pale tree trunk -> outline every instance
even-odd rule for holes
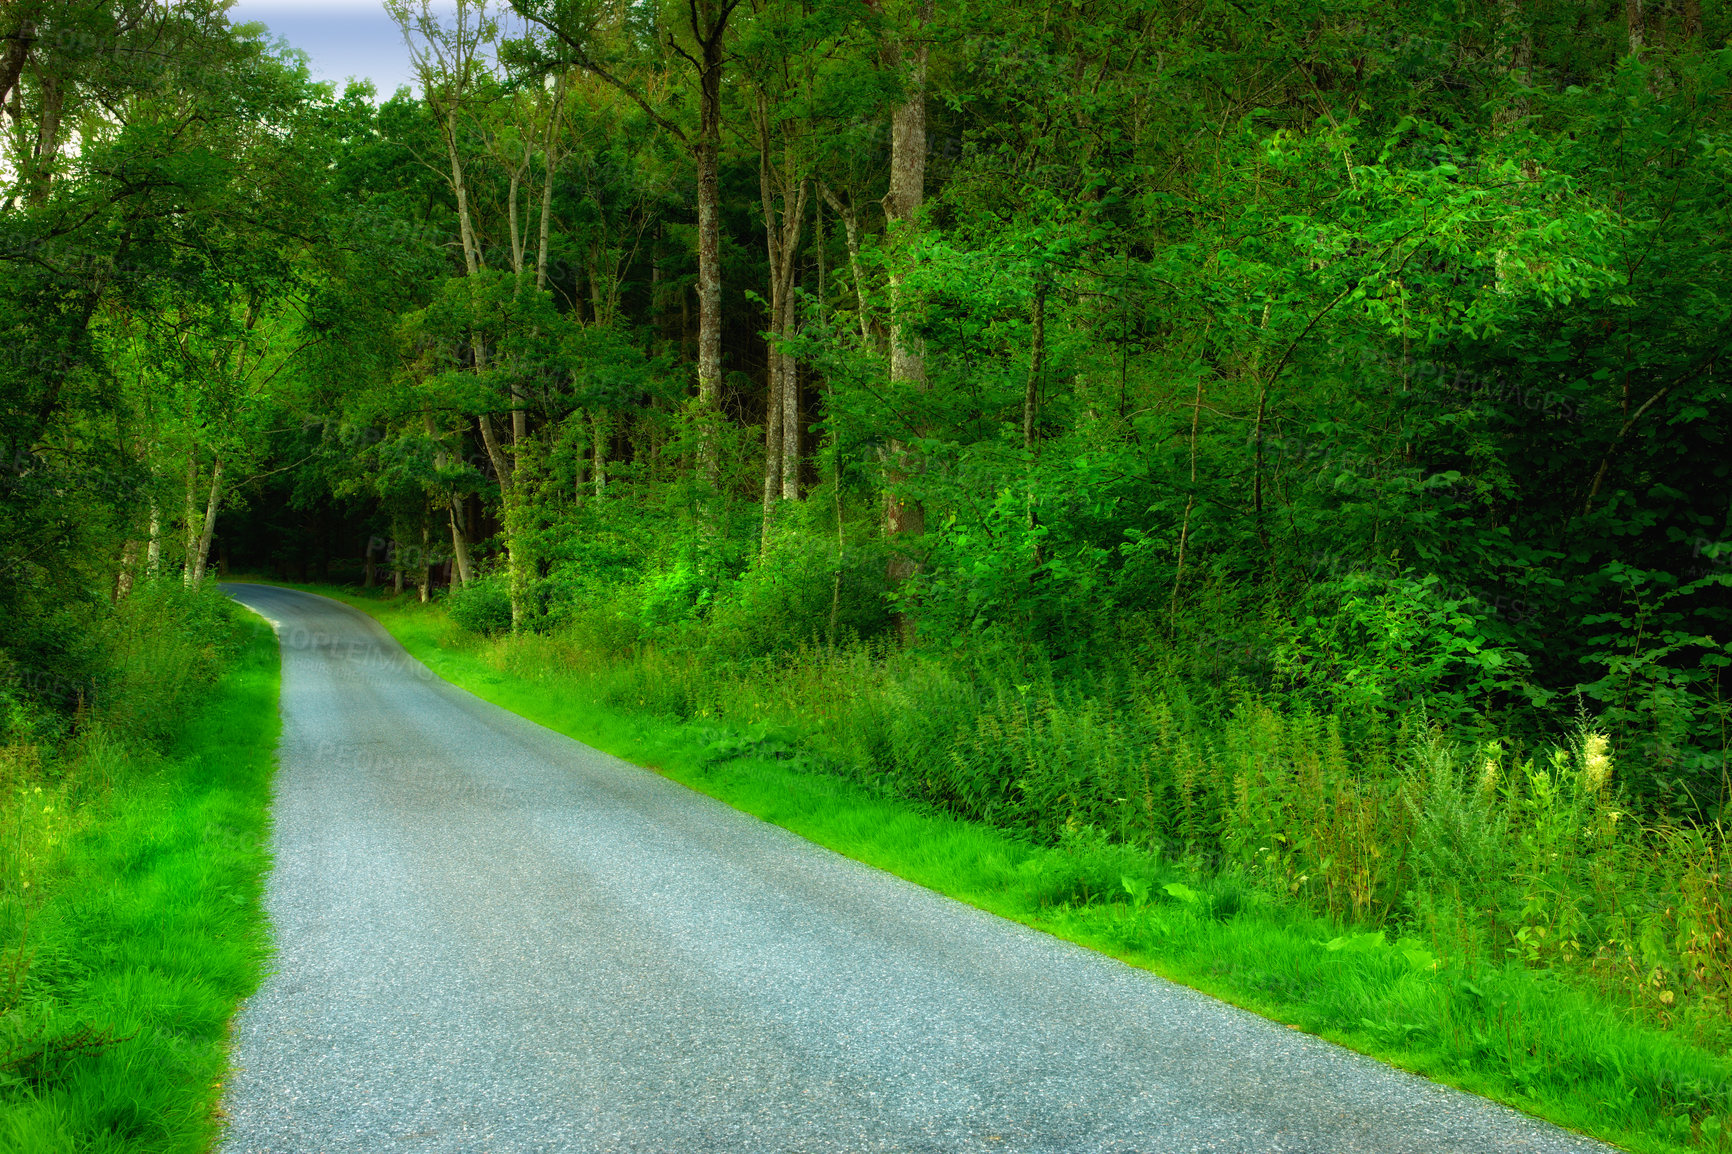
[[[1646,47],[1646,23],[1642,0],[1626,0],[1625,11],[1629,51],[1632,56],[1641,57]]]
[[[834,567],[827,636],[829,646],[834,650],[838,625],[845,545],[842,487],[842,456],[840,444],[840,417],[835,404],[834,387],[826,379],[826,423],[831,437],[833,508],[836,530],[836,562]],[[827,287],[824,225],[821,200],[814,203],[814,245],[817,269],[817,319],[822,335],[828,337]]]
[[[923,202],[926,155],[925,110],[927,47],[917,40],[910,52],[901,40],[886,44],[885,59],[893,68],[908,63],[908,98],[893,110],[891,167],[888,190],[883,205],[893,244],[905,247],[917,212]],[[899,495],[896,488],[918,465],[903,442],[892,438],[888,447],[885,533],[893,549],[886,575],[892,591],[917,572],[919,564],[898,545],[898,539],[922,537],[926,526],[922,504]],[[923,390],[926,381],[923,348],[906,326],[903,273],[899,261],[893,263],[890,278],[890,375],[893,383]],[[898,614],[898,630],[905,644],[914,641],[914,622],[908,614]],[[933,4],[928,0],[922,10],[922,24],[932,20]]]
[[[721,142],[724,36],[733,5],[729,0],[689,0],[693,29],[703,54],[699,74],[699,133],[693,149],[697,169],[698,201],[698,283],[699,301],[698,386],[700,417],[707,422],[719,421],[721,397],[721,319],[722,299],[720,231],[719,156]],[[713,430],[706,433],[701,443],[700,458],[705,482],[712,488],[720,486],[720,448]]]
[[[210,547],[214,534],[221,495],[221,482],[223,467],[222,459],[218,457],[213,460],[213,468],[206,510],[197,543],[193,573],[190,584],[196,587],[201,583],[205,575]]]
[[[159,500],[153,488],[149,501],[148,538],[145,573],[147,580],[154,581],[161,575],[162,534],[161,511]]]
[[[810,185],[804,178],[795,177],[791,149],[785,147],[785,171],[778,174],[772,161],[771,121],[766,95],[758,92],[754,117],[759,139],[760,198],[764,224],[770,288],[766,404],[762,547],[768,548],[775,501],[797,498],[799,457],[798,398],[794,359],[783,352],[779,345],[792,334],[794,314],[793,284]],[[776,207],[779,191],[782,209],[779,217]]]
[[[461,498],[453,491],[448,496],[446,501],[449,525],[452,537],[455,579],[459,586],[467,585],[471,576],[471,569],[468,544],[459,513]],[[432,415],[426,413],[424,420],[426,433],[437,447],[434,456],[435,470],[443,470],[449,463],[450,455],[445,446],[445,442]]]
[[[1169,619],[1175,617],[1187,550],[1189,525],[1194,507],[1197,476],[1198,442],[1200,427],[1200,415],[1204,402],[1204,373],[1198,372],[1189,442],[1190,462],[1190,483],[1191,491],[1188,495],[1178,545],[1174,584],[1169,605]]]
[[[782,500],[798,501],[803,442],[800,420],[800,393],[797,357],[785,354],[780,360],[781,375],[782,433],[781,443],[783,459],[781,470]],[[797,335],[797,311],[791,284],[783,302],[784,316],[782,327],[785,338]]]
[[[116,584],[115,599],[117,603],[131,593],[134,582],[134,569],[137,563],[138,543],[135,539],[128,539],[124,544],[119,564]]]
[[[496,472],[501,494],[501,510],[507,558],[508,583],[511,605],[513,633],[521,630],[526,620],[526,594],[528,583],[528,562],[520,532],[519,485],[512,463],[501,446],[489,415],[481,414],[477,419],[484,445]]]
[[[781,490],[783,408],[780,393],[783,379],[780,371],[779,356],[772,345],[766,383],[767,387],[765,418],[765,446],[762,501],[761,551],[767,553],[770,547],[775,505]]]
[[[520,231],[518,204],[523,173],[530,159],[526,143],[524,163],[513,167],[509,170],[508,189],[508,225],[510,237],[513,274],[520,288],[525,268],[526,246],[527,237]]]
[[[430,531],[426,510],[423,509],[420,527],[420,546],[417,558],[417,584],[419,601],[424,604],[430,602],[431,590],[431,567],[429,563]]]
[[[184,539],[182,570],[183,585],[190,588],[193,584],[194,558],[199,527],[197,520],[197,498],[198,472],[196,447],[188,452],[185,486]]]
[[[469,209],[464,171],[456,140],[457,126],[456,110],[454,106],[446,123],[446,136],[449,162],[452,170],[452,186],[458,211],[460,236],[465,258],[466,271],[471,277],[478,273],[483,264]]]
[[[448,513],[453,546],[453,556],[456,579],[459,587],[465,586],[472,580],[472,568],[468,541],[463,529],[459,512],[460,498],[453,495],[448,503]]]
[[[1025,389],[1023,420],[1023,445],[1027,463],[1028,474],[1026,487],[1027,523],[1031,532],[1039,525],[1033,487],[1033,476],[1040,383],[1044,366],[1046,302],[1048,287],[1044,281],[1037,280],[1031,314],[1031,346],[1030,363]],[[1037,568],[1043,562],[1037,537],[1033,552],[1033,563]]]
[[[712,421],[718,418],[720,405],[721,365],[720,335],[721,327],[721,282],[720,271],[718,141],[706,139],[697,144],[699,263],[698,278],[699,317],[697,381],[700,420]],[[714,490],[720,483],[719,447],[712,429],[704,433],[700,445],[700,461],[704,482]]]
[[[608,447],[611,431],[611,423],[608,412],[598,409],[592,413],[592,476],[594,496],[599,499],[605,495],[607,480]]]
[[[829,203],[843,224],[856,299],[858,320],[863,346],[871,343],[870,325],[867,308],[865,284],[861,268],[859,233],[857,218],[851,203],[845,205],[826,186],[820,185],[823,198]]]
[[[65,93],[65,81],[54,73],[43,71],[39,77],[43,105],[34,153],[31,161],[29,203],[39,205],[46,200],[51,185],[53,169],[61,147],[60,134]]]
[[[556,80],[554,102],[549,117],[544,143],[544,172],[538,234],[536,270],[536,289],[545,290],[549,248],[554,180],[560,159],[557,148],[565,91],[566,77],[563,70]]]

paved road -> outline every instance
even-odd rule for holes
[[[238,1017],[226,1152],[453,1151],[761,1152],[926,1151],[1563,1152],[1607,1149],[1484,1101],[1428,1083],[872,869],[493,707],[431,676],[366,616],[323,598],[276,588],[231,584],[228,592],[275,622],[283,649],[281,770],[267,903],[280,953],[275,971]]]

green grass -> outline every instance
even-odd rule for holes
[[[487,642],[454,628],[438,607],[359,596],[347,589],[311,587],[370,613],[436,674],[504,708],[640,765],[846,855],[990,911],[1115,956],[1292,1026],[1638,1152],[1722,1149],[1732,1066],[1722,1055],[1636,1021],[1599,993],[1513,961],[1501,966],[1438,961],[1446,951],[1427,942],[1391,942],[1329,922],[1229,875],[1206,877],[1079,830],[1056,848],[1037,847],[996,829],[930,812],[812,767],[781,735],[625,711],[602,703],[600,687],[562,673],[516,676],[494,663],[510,642]]]
[[[7,904],[8,941],[17,941],[22,917],[24,969],[15,950],[0,959],[5,975],[22,972],[15,1005],[3,1018],[8,1064],[0,1086],[0,1150],[22,1154],[200,1151],[210,1149],[219,1131],[218,1103],[227,1066],[229,1023],[239,1001],[256,988],[269,951],[261,898],[277,732],[278,649],[268,626],[248,617],[240,657],[221,680],[190,706],[184,726],[161,755],[110,751],[100,794],[83,804],[65,839],[39,868],[37,884]]]

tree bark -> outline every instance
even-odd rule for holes
[[[38,2],[20,5],[17,11],[17,25],[4,35],[7,46],[4,58],[0,60],[0,107],[7,106],[12,91],[17,85],[37,37],[36,17],[42,5]]]
[[[767,553],[770,545],[775,505],[781,491],[783,408],[780,393],[782,382],[778,355],[772,342],[769,370],[766,377],[765,442],[762,502],[761,551]]]
[[[190,588],[193,584],[194,557],[198,532],[196,494],[198,480],[197,447],[188,451],[185,484],[184,542],[182,569],[183,585]]]
[[[420,519],[420,546],[417,557],[417,584],[419,601],[424,604],[430,602],[431,584],[431,568],[429,564],[430,530],[426,511],[424,507]]]
[[[478,424],[484,445],[498,477],[501,495],[501,513],[506,549],[513,632],[519,631],[525,623],[527,611],[525,596],[528,584],[527,561],[520,530],[520,494],[512,463],[501,446],[488,414],[478,416]]]
[[[698,290],[699,302],[697,379],[700,420],[713,420],[720,407],[721,359],[720,347],[721,305],[719,210],[718,142],[705,139],[695,149],[698,172],[698,211],[699,253]],[[700,442],[700,461],[704,482],[712,488],[719,487],[719,448],[713,431],[705,431]]]
[[[889,188],[882,202],[893,245],[906,246],[916,213],[923,202],[926,154],[925,113],[927,47],[918,39],[910,53],[903,40],[892,40],[884,46],[887,65],[900,69],[906,60],[909,66],[907,98],[891,114],[892,143]],[[919,564],[897,543],[899,539],[917,538],[925,533],[924,509],[919,501],[903,497],[897,488],[918,466],[902,439],[891,439],[888,446],[885,531],[893,551],[885,573],[892,592],[918,571]],[[893,264],[890,279],[890,375],[892,383],[923,391],[926,381],[923,350],[918,339],[907,330],[903,275],[899,262]],[[906,645],[914,640],[914,620],[906,613],[898,615],[898,632]],[[930,21],[934,12],[931,0],[922,7],[922,23]]]
[[[161,507],[154,488],[149,498],[148,533],[145,574],[147,580],[154,581],[160,576],[162,540]]]
[[[27,200],[33,205],[40,205],[46,200],[52,183],[53,169],[61,148],[61,127],[65,93],[65,81],[54,73],[43,71],[40,76],[41,95],[43,107],[30,169],[30,189]]]
[[[1044,355],[1045,309],[1048,286],[1043,282],[1036,282],[1031,313],[1031,349],[1030,366],[1025,387],[1023,419],[1023,444],[1025,453],[1033,453],[1038,404],[1038,390]]]
[[[852,204],[844,204],[824,185],[820,185],[822,196],[831,206],[843,223],[857,305],[859,327],[863,346],[870,346],[871,338],[865,286],[861,268],[858,222]]]
[[[118,603],[131,593],[134,582],[134,570],[137,561],[138,541],[129,538],[124,543],[118,569],[114,602]]]
[[[780,359],[782,419],[782,435],[781,498],[788,501],[798,501],[803,442],[800,420],[800,399],[798,359],[785,353]],[[784,291],[782,332],[785,339],[796,336],[799,330],[791,268],[788,283]],[[799,211],[803,212],[805,197],[802,191]]]
[[[558,132],[562,114],[566,77],[563,71],[556,80],[554,99],[544,143],[544,172],[537,247],[536,274],[536,289],[545,290],[549,249],[553,186],[559,159],[557,148]]]
[[[611,428],[608,413],[597,408],[592,415],[592,470],[593,491],[596,498],[600,500],[605,494],[607,479],[608,443]]]
[[[1029,370],[1025,387],[1023,422],[1023,444],[1028,474],[1025,485],[1027,525],[1031,533],[1039,525],[1033,484],[1034,457],[1039,398],[1039,387],[1044,365],[1046,303],[1048,287],[1044,280],[1037,279],[1031,313],[1031,349]],[[1033,563],[1037,570],[1043,561],[1037,538],[1033,548]]]
[[[221,482],[223,467],[222,459],[218,456],[214,461],[207,506],[197,543],[194,566],[190,583],[194,587],[200,585],[205,575],[210,547],[214,534],[221,493]]]
[[[459,587],[466,586],[472,579],[472,568],[467,537],[464,532],[458,510],[460,499],[453,494],[448,504],[448,511],[453,547],[454,573]],[[371,584],[371,561],[369,557],[369,584]]]

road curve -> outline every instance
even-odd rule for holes
[[[275,967],[235,1023],[233,1075],[226,1089],[227,1154],[358,1151],[835,1152],[899,1151],[1372,1152],[1571,1152],[1610,1149],[1472,1096],[1438,1086],[855,862],[488,704],[432,676],[367,616],[327,599],[271,586],[226,585],[228,593],[274,622],[283,648],[282,738],[267,905],[278,952]]]

